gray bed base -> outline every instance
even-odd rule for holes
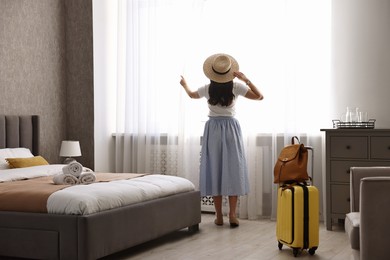
[[[72,260],[79,259],[97,259],[162,236],[171,232],[188,227],[190,232],[197,231],[201,220],[200,213],[199,191],[194,191],[162,198],[85,216],[11,212],[0,212],[0,255],[33,259],[68,259]]]
[[[5,256],[34,259],[57,259],[86,260],[100,258],[123,250],[181,229],[188,228],[190,232],[197,231],[201,222],[200,195],[199,191],[191,191],[110,210],[88,215],[64,215],[17,212],[0,212],[0,256]],[[31,149],[36,156],[39,150],[38,134],[35,130],[39,131],[39,116],[0,116],[0,148],[11,147],[26,147]]]

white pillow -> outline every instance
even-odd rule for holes
[[[9,169],[9,166],[5,159],[6,158],[23,158],[34,157],[34,156],[28,148],[3,148],[5,149],[0,149],[0,169]]]

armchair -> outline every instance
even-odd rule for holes
[[[385,259],[389,259],[390,231],[390,167],[351,167],[350,173],[350,200],[351,212],[346,215],[345,224],[345,229],[349,237],[352,249],[360,250],[360,260],[376,259],[378,260]]]

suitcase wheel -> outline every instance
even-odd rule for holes
[[[294,257],[298,257],[297,256],[299,252],[299,249],[297,248],[293,248],[293,253]]]
[[[314,255],[317,248],[318,247],[312,247],[314,248],[310,248],[308,251],[310,255]]]
[[[278,246],[279,250],[282,250],[283,244],[282,243],[278,241]]]

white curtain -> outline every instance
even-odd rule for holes
[[[315,164],[317,185],[322,187],[321,160],[322,146],[320,128],[329,126],[328,108],[331,102],[329,94],[330,76],[330,0],[127,0],[111,1],[95,0],[94,5],[103,4],[113,6],[110,13],[115,33],[110,34],[115,44],[109,45],[114,56],[109,59],[115,62],[106,66],[113,76],[111,81],[101,86],[105,91],[109,104],[115,104],[110,121],[115,118],[113,136],[107,137],[113,139],[115,155],[111,164],[116,172],[141,172],[171,174],[188,178],[198,186],[199,170],[200,141],[207,115],[207,100],[191,100],[179,85],[180,75],[184,76],[193,90],[209,82],[201,70],[205,57],[218,52],[229,53],[239,61],[241,71],[263,92],[265,98],[262,102],[243,99],[238,100],[237,117],[243,129],[250,173],[251,191],[248,196],[240,198],[239,209],[240,217],[252,219],[275,216],[275,190],[277,186],[273,182],[273,166],[280,149],[290,142],[291,136],[298,135],[305,144],[315,146],[316,156]],[[102,24],[101,18],[94,16],[94,24],[97,19]],[[103,97],[98,102],[105,102]]]

